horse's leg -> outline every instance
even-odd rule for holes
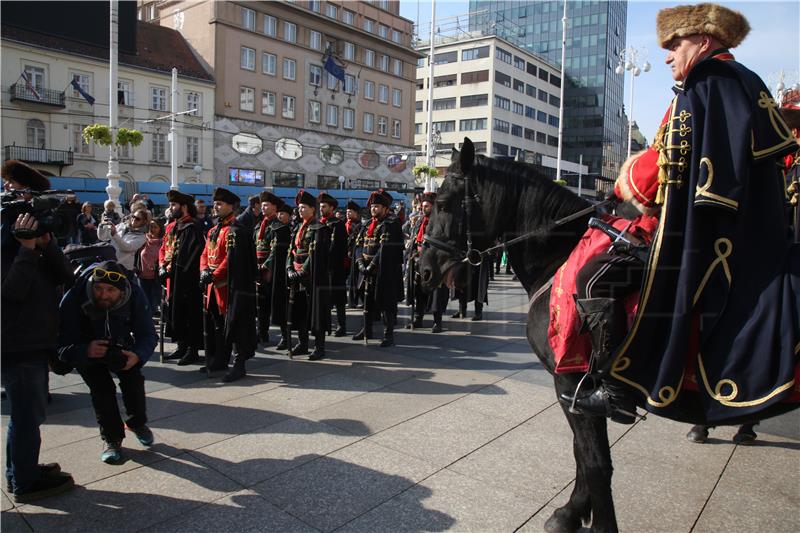
[[[579,450],[576,455],[581,457],[584,477],[591,501],[591,531],[602,532],[618,532],[611,485],[613,471],[607,429],[607,420],[602,417],[594,417],[579,415],[573,415],[573,429],[575,437],[576,446]]]

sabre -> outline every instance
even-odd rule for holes
[[[368,346],[367,326],[369,318],[369,311],[368,307],[370,284],[370,275],[365,272],[364,283],[364,304],[363,308],[364,328],[364,345]]]
[[[258,280],[253,283],[255,283],[255,294],[256,326],[256,333],[257,343],[261,339],[260,306],[259,299],[260,301],[260,284]]]
[[[286,334],[288,350],[288,355],[291,360],[293,357],[293,349],[291,336],[292,326],[292,310],[296,296],[295,291],[295,283],[290,281],[289,284],[288,305],[287,307]]]
[[[161,312],[159,320],[160,336],[160,362],[163,363],[165,354],[164,349],[165,323],[165,319],[167,312],[166,293],[166,289],[162,284],[161,289]]]
[[[411,301],[411,317],[410,328],[413,332],[415,328],[414,321],[415,323],[416,293],[416,249],[414,249],[411,256],[410,273],[409,271],[410,280],[409,289],[411,293],[410,297]]]

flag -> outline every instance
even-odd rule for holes
[[[344,84],[345,78],[345,72],[344,68],[337,64],[333,58],[332,54],[328,54],[325,63],[324,67],[326,71],[339,80]]]
[[[24,80],[26,84],[27,89],[34,95],[37,100],[41,100],[42,99],[40,95],[31,82],[30,78],[29,78],[27,73],[24,70],[21,75]]]
[[[85,92],[74,77],[71,82],[72,87],[91,105],[93,105],[96,99],[90,95],[86,91]]]

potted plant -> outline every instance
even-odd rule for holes
[[[92,124],[84,128],[82,133],[84,140],[88,143],[93,143],[109,147],[112,143],[118,146],[125,146],[130,145],[134,147],[140,145],[143,140],[143,135],[139,130],[124,128],[118,128],[117,133],[117,138],[113,139],[110,128],[106,125],[100,124]]]

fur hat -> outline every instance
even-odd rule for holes
[[[165,194],[169,202],[174,202],[183,205],[193,205],[195,200],[193,196],[188,194],[183,193],[177,190],[170,190]]]
[[[685,37],[693,35],[704,34],[712,36],[719,40],[725,48],[733,48],[739,45],[749,33],[750,29],[749,23],[741,13],[720,5],[711,3],[703,3],[694,5],[684,5],[660,10],[657,15],[656,28],[658,41],[662,48],[668,48],[671,41],[676,38]]]
[[[259,195],[260,203],[270,203],[274,205],[279,206],[284,203],[282,199],[276,195],[271,192],[267,191],[262,191]]]
[[[350,202],[349,200],[346,206],[347,209],[352,210],[356,212],[359,212],[361,208],[360,207],[357,203],[351,200]]]
[[[277,212],[283,212],[289,214],[290,216],[293,214],[293,210],[292,206],[287,203],[284,202],[279,205],[277,209]]]
[[[298,207],[301,203],[312,207],[317,208],[317,204],[316,200],[313,195],[303,189],[300,189],[297,194],[295,199],[295,203]]]
[[[335,209],[338,207],[338,201],[334,197],[329,194],[325,192],[322,192],[318,195],[317,200],[320,203],[325,203],[331,206]]]
[[[230,191],[224,188],[219,187],[214,190],[213,197],[213,201],[219,201],[227,203],[233,205],[237,205],[240,203],[240,199],[237,195]]]
[[[390,207],[392,203],[392,198],[390,194],[381,188],[371,194],[367,202],[368,207],[375,203],[386,207]]]
[[[786,91],[783,96],[781,106],[779,110],[784,120],[789,127],[792,128],[800,129],[800,90],[793,89]]]
[[[46,190],[50,188],[50,181],[42,174],[37,170],[22,162],[17,160],[10,160],[5,162],[2,168],[2,179],[16,182],[26,188],[41,191]]]

